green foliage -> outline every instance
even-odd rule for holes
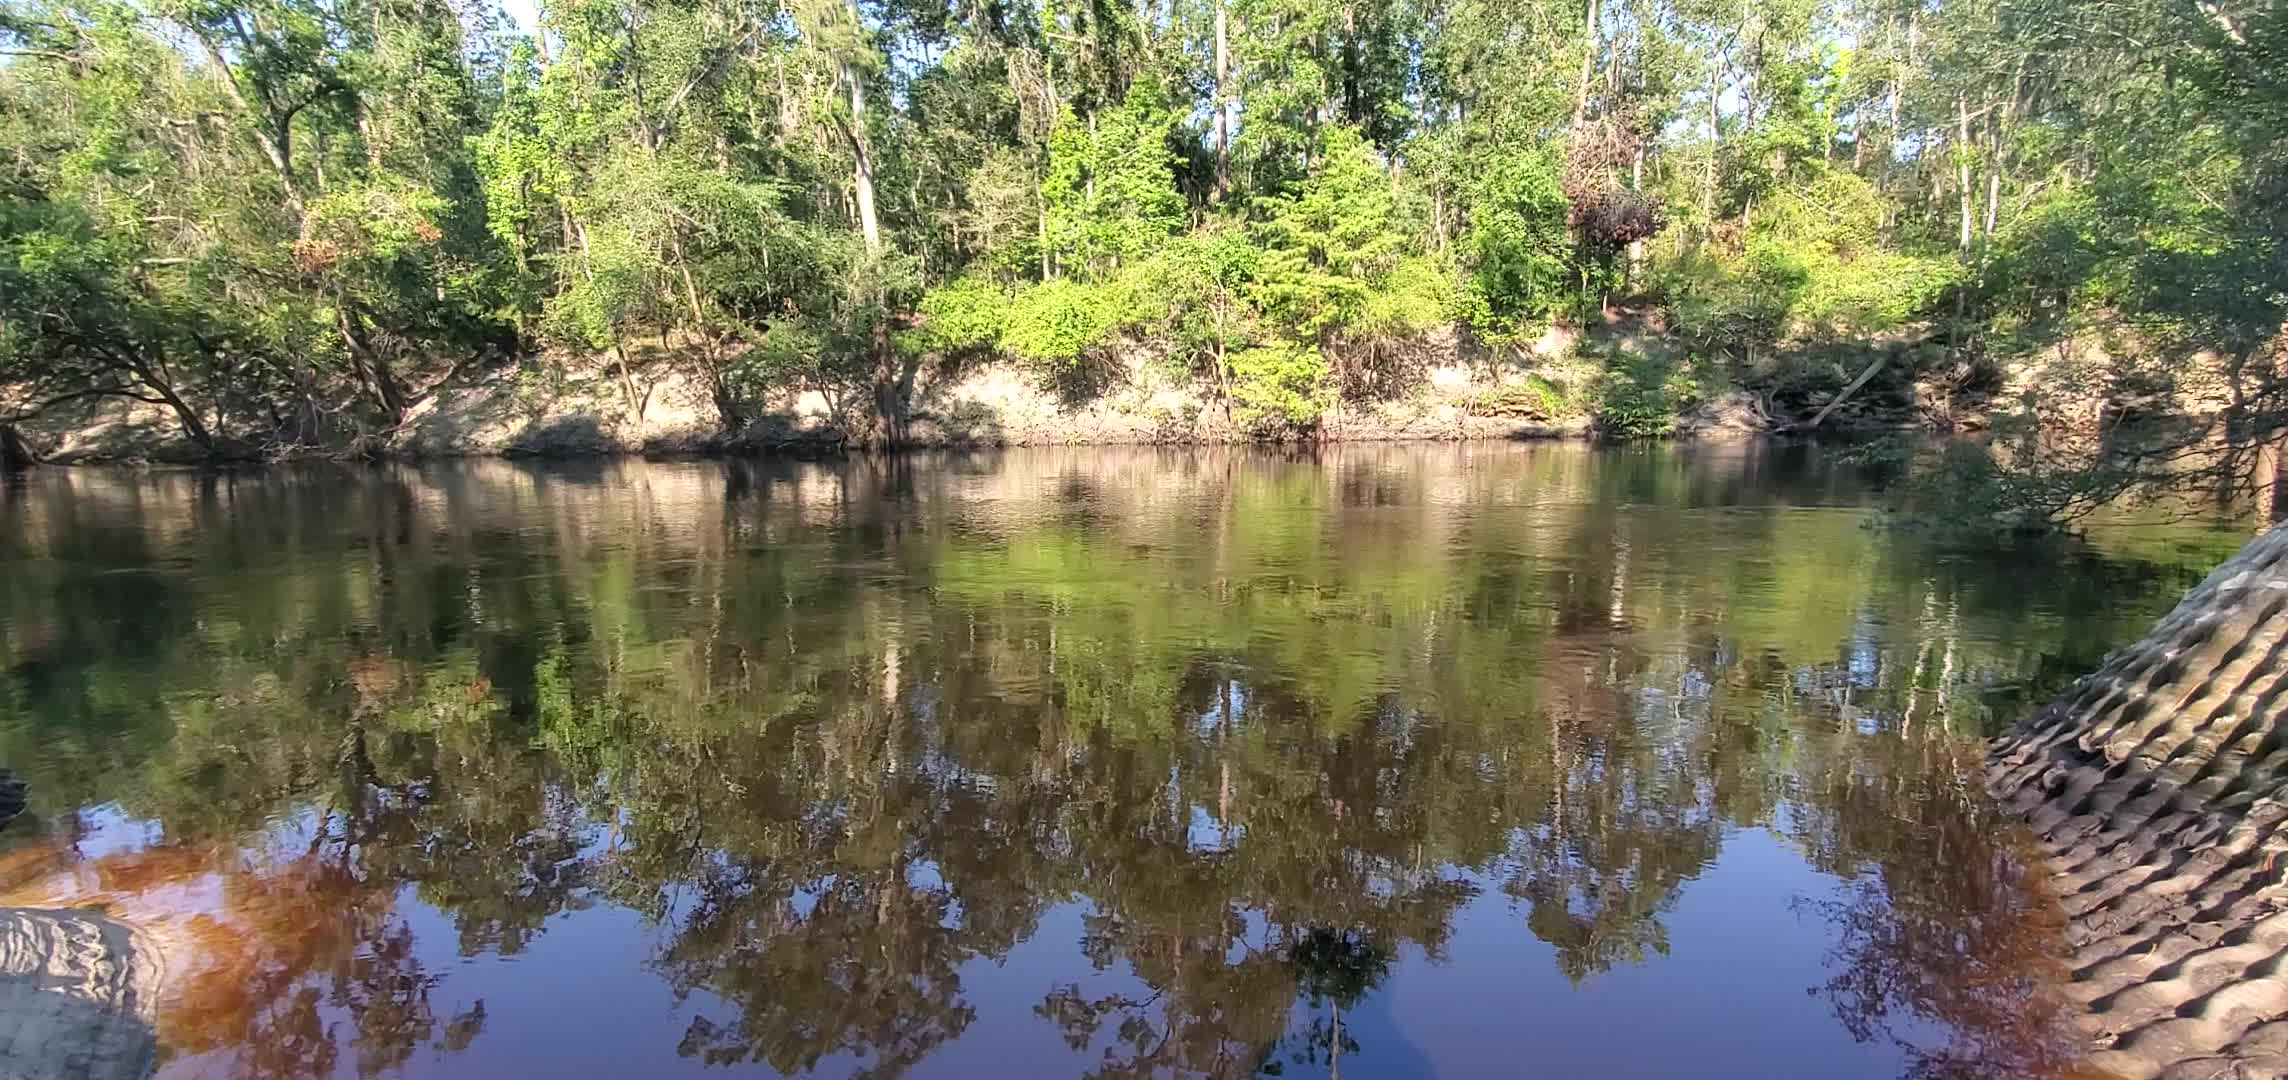
[[[1232,378],[1231,394],[1237,406],[1236,416],[1245,424],[1277,428],[1305,427],[1314,422],[1328,403],[1327,364],[1323,355],[1314,349],[1285,342],[1274,342],[1241,349],[1228,357]]]
[[[0,201],[0,292],[11,298],[0,314],[0,424],[29,419],[51,405],[92,396],[113,396],[163,405],[175,411],[188,436],[208,450],[216,449],[211,428],[185,398],[214,377],[221,358],[216,351],[232,344],[230,325],[209,320],[229,312],[181,308],[173,295],[140,276],[132,248],[98,230],[75,205],[27,199]]]
[[[1126,289],[1117,283],[1087,284],[1066,279],[1057,279],[1034,285],[1013,297],[1000,330],[998,345],[1003,351],[1030,362],[1054,367],[1076,365],[1088,352],[1108,344],[1129,319],[1133,306]]]
[[[961,184],[967,204],[950,212],[975,245],[977,262],[985,269],[1005,278],[1029,275],[1043,263],[1042,234],[1046,230],[1040,181],[1036,179],[1034,167],[1024,150],[1003,146],[987,151]]]
[[[1405,338],[1452,325],[1457,310],[1465,304],[1464,291],[1451,267],[1430,256],[1412,255],[1402,258],[1379,280],[1362,305],[1350,330],[1361,335],[1389,338]]]
[[[1571,403],[1563,387],[1539,374],[1530,374],[1521,384],[1530,399],[1546,416],[1556,417],[1568,415]]]
[[[1870,182],[1848,172],[1824,171],[1808,182],[1788,187],[1759,210],[1745,249],[1746,274],[1786,309],[1794,330],[1835,335],[1862,335],[1893,327],[1924,312],[1955,277],[1957,264],[1951,257],[1922,255],[1888,249],[1881,239],[1882,220],[1889,206]]]
[[[1465,302],[1469,322],[1478,333],[1496,342],[1529,335],[1562,307],[1577,284],[1566,220],[1567,201],[1559,185],[1556,165],[1545,152],[1505,156],[1468,184],[1474,269]]]
[[[926,291],[917,307],[918,327],[906,335],[914,349],[956,351],[995,348],[1010,321],[1011,291],[983,276],[967,275]]]
[[[1152,82],[1135,82],[1120,106],[1093,114],[1085,123],[1067,107],[1049,135],[1047,170],[1040,187],[1047,244],[1054,262],[1084,273],[1101,273],[1147,254],[1184,223],[1184,198],[1171,186],[1174,155],[1169,146],[1178,118]]]
[[[1317,369],[1353,398],[1408,392],[1427,342],[1498,356],[1562,321],[1590,332],[1610,318],[1674,334],[1795,406],[1834,393],[1840,374],[1813,356],[1866,338],[1943,337],[1949,392],[1989,393],[2007,368],[2102,341],[2124,370],[2074,383],[2199,405],[2198,394],[2150,374],[2209,366],[2240,382],[2214,434],[2244,451],[2288,430],[2271,378],[2288,314],[2288,59],[2281,11],[2247,0],[2158,8],[2063,0],[1908,10],[1824,0],[1631,4],[1233,0],[1154,12],[1055,1],[984,13],[804,0],[767,13],[721,0],[545,0],[532,27],[457,8],[363,0],[12,0],[0,27],[0,195],[58,223],[87,273],[24,288],[87,288],[90,336],[62,341],[64,319],[16,318],[0,393],[15,416],[63,392],[159,400],[207,453],[385,449],[456,379],[512,364],[606,364],[622,392],[620,429],[637,432],[667,366],[702,382],[731,433],[802,389],[823,392],[856,438],[892,438],[930,356],[993,352],[1065,377],[1126,338],[1200,386],[1283,424],[1329,393],[1294,374]],[[1679,395],[1626,371],[1595,392],[1616,429],[1649,430]],[[1574,404],[1595,413],[1591,380],[1568,380]]]
[[[1576,388],[1567,410],[1589,415],[1601,435],[1622,440],[1669,435],[1679,417],[1710,397],[1716,374],[1695,358],[1664,349],[1645,349],[1623,342],[1584,351],[1581,359],[1590,363],[1593,374]]]
[[[1245,296],[1261,267],[1261,250],[1242,229],[1229,227],[1197,230],[1171,240],[1149,259],[1124,272],[1123,280],[1136,303],[1136,330],[1166,344],[1172,357],[1188,368],[1211,368],[1232,350],[1242,347],[1262,334],[1261,316]]]
[[[1891,329],[1924,314],[1960,274],[1954,258],[1892,250],[1880,236],[1887,204],[1868,181],[1842,171],[1820,171],[1813,179],[1781,189],[1755,216],[1743,248],[1736,254],[1703,248],[1669,264],[1663,289],[1675,297],[1679,328],[1689,336],[1714,343],[1739,340],[1768,347],[1790,337],[1861,337]]]
[[[1477,391],[1469,398],[1469,410],[1474,415],[1522,417],[1551,420],[1579,414],[1576,403],[1563,386],[1536,372],[1520,380],[1504,382]]]
[[[1374,152],[1356,130],[1336,124],[1321,131],[1315,169],[1293,192],[1264,199],[1265,220],[1259,228],[1264,254],[1249,291],[1265,315],[1300,340],[1324,340],[1355,325],[1364,314],[1373,291],[1397,263],[1410,241],[1398,220],[1392,180]]]

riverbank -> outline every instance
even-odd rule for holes
[[[679,455],[785,450],[1081,445],[1201,445],[1273,442],[1461,441],[1768,433],[1807,428],[1847,432],[1955,425],[1954,393],[1916,382],[1917,358],[1897,343],[1871,343],[1824,359],[1823,389],[1779,388],[1749,371],[1699,361],[1673,340],[1621,322],[1588,335],[1556,328],[1531,345],[1496,355],[1443,336],[1413,342],[1374,373],[1327,392],[1309,424],[1266,424],[1208,383],[1142,346],[1103,360],[1084,381],[1006,359],[924,358],[882,380],[844,387],[814,381],[743,395],[729,408],[693,357],[664,344],[630,350],[626,377],[612,358],[548,355],[472,369],[425,391],[393,432],[322,440],[284,440],[255,434],[278,426],[215,405],[207,428],[236,433],[217,448],[186,437],[180,418],[167,406],[123,398],[93,399],[19,424],[24,449],[41,461],[190,463],[220,458]]]

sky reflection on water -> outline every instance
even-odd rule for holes
[[[96,903],[157,928],[170,943],[170,989],[157,1017],[165,1075],[1213,1075],[2020,1075],[2064,1064],[2046,997],[2056,917],[1978,792],[1979,740],[2134,636],[2244,534],[2205,525],[2101,532],[2095,545],[2016,554],[1948,552],[1870,521],[1857,476],[1811,448],[1346,445],[1309,455],[1101,449],[798,462],[463,464],[198,475],[49,471],[0,499],[0,762],[33,780],[34,816],[0,835],[0,901]]]

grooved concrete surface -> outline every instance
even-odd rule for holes
[[[0,908],[0,1076],[15,1080],[128,1080],[148,1075],[154,1069],[156,1045],[151,1022],[160,970],[157,953],[146,937],[126,925],[90,911]]]
[[[2288,1077],[2288,829],[2288,726],[2282,696],[2288,677],[2288,530],[2277,527],[2251,543],[2193,590],[2143,639],[2108,658],[2103,666],[1996,744],[1989,761],[1990,788],[2031,825],[2053,863],[2067,916],[2072,980],[2066,991],[2094,1050],[2089,1064],[2128,1079]]]

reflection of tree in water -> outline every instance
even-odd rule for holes
[[[1559,659],[1544,666],[1551,798],[1545,818],[1518,830],[1506,856],[1505,892],[1529,905],[1526,925],[1536,937],[1555,947],[1559,968],[1576,983],[1618,964],[1636,964],[1668,951],[1667,932],[1658,917],[1672,906],[1682,886],[1717,858],[1723,827],[1695,768],[1658,740],[1644,737],[1638,705],[1625,688],[1645,679],[1644,658],[1618,638],[1584,637],[1559,643]]]
[[[1305,932],[1289,949],[1288,960],[1306,1000],[1315,1008],[1323,1004],[1330,1010],[1325,1020],[1312,1015],[1302,1032],[1301,1046],[1291,1053],[1297,1063],[1327,1062],[1331,1075],[1339,1080],[1342,1055],[1360,1049],[1343,1023],[1343,1008],[1354,1005],[1388,974],[1393,958],[1389,951],[1358,931],[1317,928]]]
[[[1834,976],[1816,990],[1830,1001],[1837,1019],[1857,1039],[1894,1041],[1907,1052],[1915,1077],[2061,1076],[2078,1059],[2079,1041],[2062,1016],[2054,991],[2064,980],[2061,915],[2045,893],[2028,853],[2012,848],[2009,831],[1978,794],[1981,758],[1973,749],[1926,741],[1875,748],[1873,761],[1830,764],[1811,773],[1824,790],[1800,818],[1798,830],[1816,859],[1848,875],[1832,896],[1799,902],[1834,925],[1838,939],[1830,955]],[[1907,1018],[1942,1026],[1945,1040],[1935,1045],[1900,1029]],[[1909,755],[1937,760],[1899,760]]]
[[[549,812],[532,755],[501,752],[500,710],[484,680],[457,663],[419,674],[388,661],[333,658],[329,669],[287,668],[304,682],[294,686],[272,672],[229,668],[220,676],[236,689],[228,700],[173,702],[178,760],[161,760],[121,801],[168,826],[169,844],[103,856],[81,868],[95,886],[75,899],[111,904],[176,928],[181,946],[170,950],[170,987],[158,1018],[162,1044],[169,1054],[218,1058],[232,1075],[288,1077],[327,1071],[346,1055],[361,1077],[392,1073],[424,1046],[447,1052],[467,1046],[483,1029],[484,1005],[441,1016],[431,998],[442,977],[426,969],[396,898],[406,886],[455,917],[466,950],[514,951],[548,914],[567,905],[575,887],[551,870],[574,849],[566,816]],[[308,695],[329,695],[338,684],[323,671],[356,688],[342,720],[311,722]],[[153,908],[143,899],[172,891],[211,897],[190,914]],[[220,807],[282,822],[239,847],[246,826],[216,815]],[[35,892],[55,886],[34,880],[22,886]]]
[[[1150,993],[1140,998],[1121,993],[1089,997],[1076,982],[1057,985],[1046,994],[1034,1012],[1056,1025],[1074,1052],[1100,1047],[1098,1064],[1086,1075],[1101,1078],[1189,1075],[1224,1077],[1248,1074],[1264,1062],[1283,1031],[1295,996],[1295,975],[1275,945],[1276,933],[1251,941],[1236,924],[1227,936],[1152,941],[1131,955]],[[1116,936],[1131,930],[1092,916],[1084,946],[1101,968],[1122,952]]]
[[[1356,1004],[1388,974],[1394,954],[1364,929],[1267,927],[1258,940],[1250,937],[1235,917],[1222,949],[1213,940],[1176,943],[1183,956],[1130,957],[1153,992],[1141,999],[1120,993],[1090,998],[1074,983],[1053,988],[1034,1011],[1057,1025],[1075,1052],[1110,1039],[1090,1077],[1136,1077],[1173,1074],[1223,1077],[1283,1071],[1284,1063],[1328,1063],[1339,1076],[1341,1055],[1360,1049],[1342,1022],[1342,1010]],[[1089,941],[1094,956],[1109,957],[1105,921],[1092,917]],[[1297,999],[1311,1007],[1299,1029],[1291,1024]]]
[[[334,822],[321,821],[306,851],[245,860],[226,851],[187,846],[154,848],[105,856],[82,868],[93,877],[94,890],[76,896],[173,929],[167,931],[170,977],[158,1015],[160,1041],[170,1055],[214,1059],[229,1076],[298,1077],[332,1072],[345,1052],[360,1076],[380,1076],[400,1068],[423,1046],[447,1052],[464,1048],[481,1032],[485,1014],[481,999],[457,1014],[440,1015],[431,997],[440,980],[416,955],[413,930],[394,907],[395,881],[364,879]],[[139,898],[171,889],[211,890],[215,902],[197,915],[168,919],[168,912],[147,909]]]
[[[964,1000],[955,967],[973,951],[964,947],[944,890],[917,888],[893,874],[838,877],[807,896],[808,911],[798,915],[790,898],[768,895],[712,896],[703,884],[699,910],[680,923],[657,966],[679,993],[703,987],[736,1009],[737,1018],[723,1023],[695,1017],[677,1051],[718,1065],[761,1060],[782,1072],[809,1071],[827,1054],[848,1051],[867,1063],[860,1076],[894,1077],[967,1028],[976,1010]]]
[[[527,949],[552,915],[602,901],[640,912],[661,931],[651,968],[700,1010],[677,1048],[690,1057],[800,1072],[847,1054],[876,1076],[897,1075],[970,1027],[962,966],[1007,956],[1058,905],[1082,906],[1082,956],[1142,988],[1049,987],[1034,1010],[1108,1076],[1245,1074],[1270,1064],[1330,1066],[1355,1049],[1342,1021],[1408,947],[1441,959],[1456,915],[1486,883],[1526,908],[1522,922],[1575,981],[1665,952],[1664,915],[1734,827],[1772,828],[1850,885],[1838,902],[1838,1015],[1867,1038],[1907,1011],[1996,1042],[1990,1062],[2022,1039],[2005,1007],[2032,976],[2004,868],[1967,883],[1947,872],[1979,858],[1976,795],[1937,754],[1962,746],[1967,680],[2037,668],[2046,652],[1996,650],[2060,628],[2009,622],[2022,581],[1984,601],[1971,587],[1886,580],[1886,540],[1846,518],[1727,518],[1722,539],[1762,560],[1736,580],[1681,561],[1657,514],[1617,512],[1605,494],[1661,505],[1663,485],[1736,497],[1697,466],[1580,476],[1578,459],[1525,458],[1522,471],[1458,470],[1437,503],[1411,494],[1414,473],[1284,464],[1186,471],[1178,497],[1135,477],[1017,476],[999,497],[994,471],[735,465],[739,499],[704,484],[592,486],[544,473],[477,471],[431,488],[407,473],[348,487],[254,489],[236,514],[194,520],[168,542],[227,569],[276,543],[248,520],[344,522],[354,556],[267,576],[162,577],[117,642],[68,602],[85,582],[0,585],[0,754],[43,765],[47,792],[162,822],[186,878],[243,875],[215,922],[234,958],[164,1021],[171,1053],[235,1054],[249,1075],[298,1071],[350,1055],[368,1071],[476,1037],[484,1007],[442,1017],[395,900],[404,886],[454,922],[463,955]],[[273,820],[318,822],[295,849],[249,858],[237,847]]]

